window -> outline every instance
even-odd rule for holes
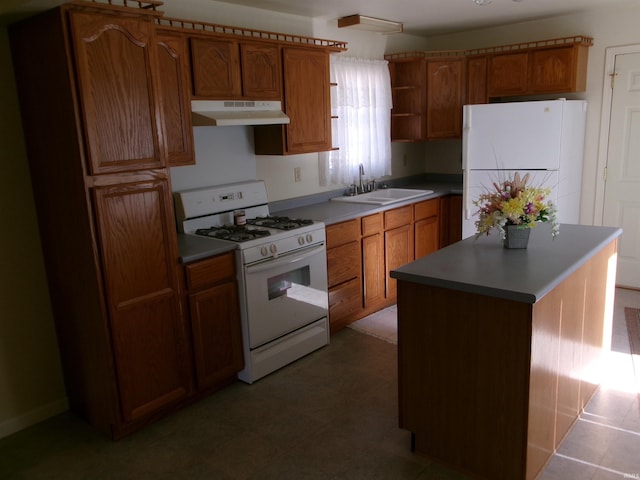
[[[362,164],[367,178],[372,179],[391,175],[390,111],[392,105],[390,79],[387,61],[361,59],[332,55],[330,60],[331,64],[331,81],[338,85],[332,88],[332,115],[337,118],[333,125],[333,144],[339,149],[319,154],[320,185],[347,185],[358,182],[359,174],[359,165]]]

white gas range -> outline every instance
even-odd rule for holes
[[[328,304],[325,235],[325,227],[322,222],[269,215],[266,188],[262,180],[201,188],[176,193],[175,198],[178,227],[185,234],[196,235],[237,243],[236,262],[242,322],[245,367],[237,376],[249,384],[329,343]]]

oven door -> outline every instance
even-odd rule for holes
[[[302,249],[261,263],[244,267],[247,309],[248,332],[250,348],[253,349],[328,315],[328,300],[326,258],[326,250],[323,244]]]

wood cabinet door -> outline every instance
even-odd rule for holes
[[[517,53],[497,54],[490,57],[488,69],[488,97],[494,97],[520,95],[526,94],[528,90],[529,67],[529,56],[528,52],[521,52]]]
[[[329,62],[329,56],[327,52],[301,48],[284,47],[283,55],[285,110],[290,119],[290,124],[286,126],[287,153],[307,153],[325,151],[332,149],[331,129]]]
[[[467,57],[467,95],[466,104],[484,104],[488,103],[487,92],[487,57],[483,55],[484,56]]]
[[[367,308],[384,300],[385,296],[384,254],[383,237],[382,232],[362,238],[363,285],[363,299],[364,307]]]
[[[396,289],[397,280],[390,277],[390,272],[395,269],[407,264],[413,260],[413,252],[414,248],[413,241],[413,226],[410,224],[389,230],[384,233],[385,282],[385,295],[387,299],[391,299],[396,298],[397,294]]]
[[[262,100],[281,100],[282,96],[282,77],[281,56],[279,47],[271,44],[244,43],[240,44],[241,58],[242,86],[244,96],[251,99]]]
[[[189,295],[197,384],[200,389],[216,385],[220,382],[232,377],[244,367],[242,344],[242,336],[238,303],[237,289],[234,282],[227,282],[194,294]]]
[[[568,92],[575,91],[575,85],[576,71],[574,57],[575,48],[570,46],[568,47],[538,50],[534,50],[531,54],[532,71],[531,80],[531,93],[535,94],[561,92]]]
[[[464,85],[464,65],[463,58],[438,61],[431,60],[427,61],[427,139],[461,138],[462,130],[462,112]]]
[[[440,238],[439,220],[437,216],[435,216],[415,222],[414,226],[415,234],[415,259],[417,259],[434,252],[439,249]]]
[[[130,422],[160,410],[186,397],[191,389],[190,367],[186,331],[180,309],[176,270],[177,266],[177,249],[171,204],[171,194],[167,180],[150,181],[93,188],[93,194],[105,292],[121,413],[125,422]]]
[[[150,18],[135,18],[112,14],[69,10],[69,20],[72,33],[80,102],[83,116],[89,168],[91,175],[165,167],[164,151],[159,142],[163,137],[162,126],[159,120],[159,104],[153,77],[156,71],[156,54],[154,42],[154,26]]]
[[[162,101],[162,112],[165,128],[165,141],[167,152],[167,159],[169,166],[190,165],[195,164],[195,157],[191,113],[188,62],[188,53],[186,39],[183,35],[166,32],[156,32],[156,42],[158,49],[158,80],[159,90]]]
[[[238,43],[234,41],[209,38],[198,38],[192,37],[190,41],[192,68],[193,96],[208,99],[223,99],[238,98],[242,97],[240,66],[240,56]]]

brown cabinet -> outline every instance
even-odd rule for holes
[[[193,393],[192,364],[188,332],[182,313],[179,287],[177,242],[169,177],[166,166],[162,113],[157,86],[158,55],[153,13],[145,9],[67,5],[11,26],[11,42],[40,229],[46,233],[42,243],[70,407],[108,435],[118,439],[178,407]],[[43,97],[50,103],[42,109]]]
[[[380,212],[375,214],[367,216],[361,218],[362,242],[363,282],[363,307],[366,309],[374,308],[385,301],[385,286],[384,253],[384,244],[383,213]]]
[[[392,94],[391,131],[391,141],[404,142],[419,141],[424,140],[426,134],[427,110],[426,82],[427,84],[426,65],[422,58],[416,59],[401,59],[389,62]]]
[[[426,124],[427,129],[426,136],[428,140],[437,139],[460,138],[462,134],[462,109],[464,94],[465,65],[464,57],[432,59],[427,60],[427,89],[426,94],[427,100],[426,113],[427,117]]]
[[[216,388],[229,382],[244,366],[242,344],[242,337],[237,289],[235,279],[234,253],[229,253],[184,265],[192,334],[197,386],[201,389]]]
[[[92,175],[164,167],[166,161],[159,140],[163,138],[162,123],[156,114],[159,104],[154,75],[157,70],[154,37],[154,26],[151,19],[143,21],[139,18],[78,9],[67,11],[69,28],[71,32],[79,99],[82,107],[84,132],[90,172]]]
[[[413,205],[408,205],[383,212],[384,214],[384,253],[385,275],[385,296],[387,300],[392,303],[396,297],[396,280],[390,277],[391,271],[410,262],[414,259]]]
[[[208,36],[196,37],[189,38],[191,57],[191,66],[193,78],[193,96],[202,99],[233,99],[278,100],[282,99],[281,76],[282,78],[280,51],[279,46],[271,43],[245,42]]]
[[[360,235],[359,221],[355,219],[328,226],[326,229],[327,267],[329,294],[329,316],[331,333],[334,333],[349,323],[362,308]]]
[[[329,63],[329,51],[286,46],[282,48],[284,103],[284,109],[290,120],[289,125],[275,125],[255,126],[254,133],[256,154],[276,155],[297,154],[332,150]]]
[[[414,204],[414,216],[415,220],[414,227],[414,258],[416,259],[434,252],[440,248],[440,199],[436,198]]]
[[[165,141],[167,148],[167,159],[169,166],[195,165],[195,156],[192,123],[191,124],[190,86],[187,39],[182,34],[159,30],[156,33],[156,41],[158,53],[158,83],[159,91],[162,101],[162,115],[165,127]]]
[[[242,95],[239,45],[237,41],[214,38],[205,38],[193,37],[189,39],[191,58],[191,63],[193,82],[193,96],[198,98],[217,99],[239,99]]]
[[[466,97],[466,104],[483,104],[488,103],[487,86],[488,57],[485,55],[476,55],[467,57],[466,78],[467,90]]]
[[[462,195],[457,194],[453,194],[440,198],[440,244],[439,248],[443,248],[462,239]]]
[[[552,40],[544,42],[539,46],[529,47],[527,43],[517,47],[516,51],[489,54],[488,77],[488,97],[502,97],[520,95],[530,95],[554,93],[567,93],[580,92],[586,90],[586,78],[588,55],[588,50],[593,40],[585,36],[576,38]]]

